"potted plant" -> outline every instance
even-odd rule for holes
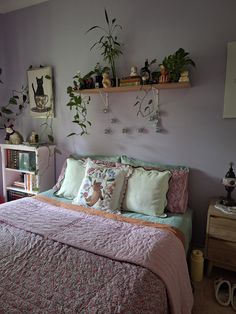
[[[189,58],[189,53],[184,50],[183,48],[179,48],[175,53],[164,58],[162,64],[167,70],[169,74],[170,80],[170,81],[174,82],[178,82],[179,79],[182,71],[187,70],[187,69],[189,65],[195,67],[195,64],[193,60]]]
[[[115,33],[117,29],[122,29],[121,25],[117,24],[116,23],[116,18],[114,18],[110,21],[106,10],[105,8],[105,13],[106,27],[97,26],[97,25],[90,28],[86,33],[96,29],[100,29],[103,33],[99,40],[93,44],[90,50],[97,46],[100,48],[103,59],[109,63],[112,73],[112,77],[115,81],[116,79],[116,71],[115,60],[118,56],[122,54],[121,48],[121,44],[118,41],[117,37]]]
[[[90,97],[88,96],[82,96],[79,90],[81,88],[81,84],[83,85],[86,78],[87,77],[91,76],[91,72],[93,75],[93,70],[86,75],[87,76],[81,77],[81,73],[79,71],[74,77],[73,86],[68,86],[67,89],[67,93],[70,97],[69,101],[66,106],[67,106],[71,109],[69,110],[74,110],[73,123],[74,123],[79,127],[81,131],[79,134],[80,136],[88,134],[87,126],[91,126],[91,122],[87,120],[87,105],[88,105],[90,101]],[[68,137],[75,135],[79,135],[77,133],[73,132],[68,135]]]

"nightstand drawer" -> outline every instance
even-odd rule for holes
[[[223,241],[215,239],[209,237],[208,242],[208,247],[207,258],[214,261],[234,266],[236,266],[236,243],[232,242]]]
[[[211,216],[210,219],[209,224],[208,235],[215,238],[229,241],[236,242],[236,220],[218,217]]]

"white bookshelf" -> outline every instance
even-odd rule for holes
[[[51,188],[55,183],[55,164],[54,151],[55,147],[54,145],[44,146],[34,147],[36,146],[19,145],[5,144],[0,144],[2,160],[2,171],[3,191],[3,195],[6,201],[8,201],[8,196],[9,192],[14,194],[20,193],[17,195],[25,194],[25,196],[34,195],[47,190]],[[28,169],[21,168],[21,164],[19,158],[19,153],[30,153],[30,157],[33,162],[34,163],[30,164]],[[22,181],[23,177],[25,182],[24,187],[19,187],[14,185],[14,182]],[[13,158],[13,154],[15,154],[16,158]],[[34,184],[31,182],[34,181]]]

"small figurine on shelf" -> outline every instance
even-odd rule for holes
[[[5,143],[9,144],[13,144],[17,145],[22,144],[23,140],[23,138],[21,134],[13,129],[13,125],[12,124],[7,127],[5,124],[4,127],[5,125],[6,134],[5,139]]]
[[[179,77],[179,82],[189,82],[189,71],[186,70],[186,71],[181,72],[180,79]]]
[[[137,77],[138,75],[137,71],[137,67],[136,66],[132,66],[131,68],[130,75],[131,77],[135,77],[133,76]]]
[[[108,72],[104,72],[102,76],[103,76],[103,78],[102,83],[104,88],[112,87],[111,86],[111,81],[109,77],[109,73]]]
[[[233,191],[236,185],[236,178],[235,174],[233,170],[233,164],[231,161],[230,166],[230,167],[228,171],[222,181],[223,185],[224,185],[227,192],[227,196],[221,200],[221,204],[225,205],[226,206],[235,206],[236,204],[236,202],[231,198],[231,194]]]
[[[31,135],[29,137],[29,143],[32,144],[37,144],[39,141],[39,136],[36,132],[32,131]]]
[[[160,65],[160,70],[159,83],[167,83],[169,80],[169,76],[168,72],[165,67],[164,65]]]
[[[140,73],[142,80],[143,84],[148,84],[150,79],[150,73],[148,59],[146,59],[145,64],[143,68],[141,68]]]

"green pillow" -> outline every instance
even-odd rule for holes
[[[170,171],[146,170],[143,168],[135,168],[132,174],[128,180],[128,182],[124,200],[122,206],[124,210],[140,213],[152,216],[157,216],[163,214],[167,203],[166,195],[169,187],[169,179],[171,175]]]
[[[65,176],[61,186],[59,190],[54,194],[59,197],[63,197],[69,199],[73,199],[75,198],[77,194],[85,174],[85,166],[84,161],[80,160],[76,160],[72,158],[68,158],[67,160],[67,164],[65,172]]]
[[[75,159],[85,158],[89,158],[93,160],[103,160],[112,162],[116,162],[120,163],[121,161],[121,160],[120,156],[101,155],[82,155],[72,154],[71,157]]]

